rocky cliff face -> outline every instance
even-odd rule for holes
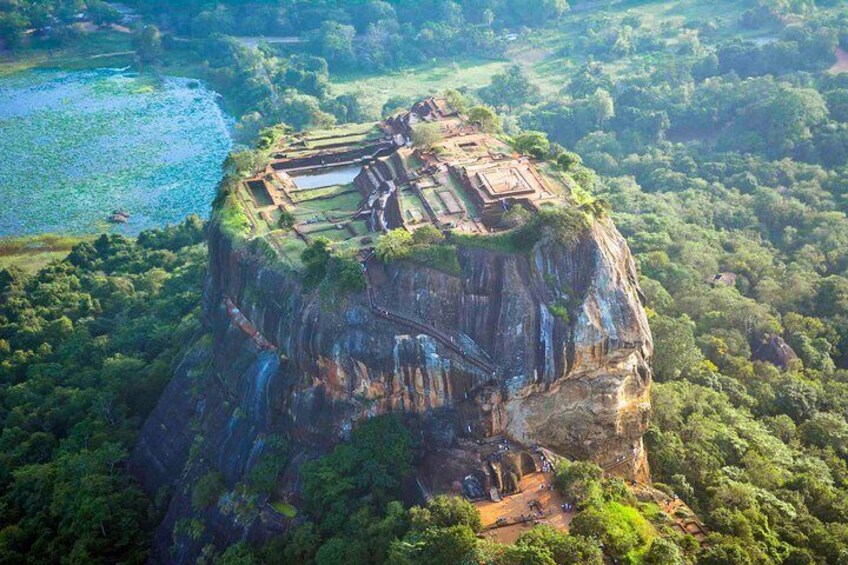
[[[357,420],[390,411],[401,412],[422,442],[417,487],[426,491],[440,490],[466,477],[481,460],[473,448],[482,438],[504,436],[524,445],[538,444],[564,456],[592,460],[623,477],[648,478],[641,438],[647,424],[652,344],[629,249],[610,221],[603,218],[572,246],[540,242],[530,254],[511,254],[466,247],[458,251],[461,274],[449,274],[407,262],[368,265],[369,291],[338,298],[304,291],[296,275],[234,245],[214,224],[210,232],[211,265],[204,299],[208,333],[197,338],[143,430],[131,464],[149,491],[172,495],[155,542],[154,561],[189,562],[209,543],[219,545],[240,538],[261,539],[286,528],[288,521],[271,510],[265,497],[235,497],[241,503],[192,509],[191,488],[201,475],[217,469],[231,490],[263,456],[270,437],[285,435],[291,443],[290,464],[275,493],[297,497],[299,464],[343,438]],[[200,518],[206,525],[201,533],[185,534],[188,518]]]

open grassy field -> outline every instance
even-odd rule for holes
[[[334,91],[340,94],[357,94],[372,109],[379,111],[384,103],[392,96],[421,97],[442,92],[447,89],[465,86],[477,88],[487,85],[493,75],[501,72],[509,65],[509,61],[473,58],[451,62],[440,61],[435,63],[416,66],[399,71],[384,73],[363,73],[336,75],[332,77]]]
[[[29,274],[35,273],[52,261],[65,258],[74,245],[91,238],[50,234],[28,237],[0,238],[0,268],[17,267]]]
[[[110,30],[99,30],[94,32],[81,32],[81,36],[64,46],[56,46],[38,38],[31,38],[22,49],[12,52],[0,52],[0,76],[35,68],[59,68],[71,70],[110,67],[126,67],[134,62],[134,52],[131,43],[131,34]]]
[[[314,189],[293,191],[289,194],[295,203],[305,202],[321,198],[327,198],[346,193],[355,192],[355,188],[351,184],[346,185],[336,185]]]
[[[58,46],[39,38],[30,38],[22,48],[12,52],[0,50],[0,77],[27,70],[41,68],[71,70],[82,70],[104,68],[122,68],[136,65],[135,53],[132,44],[132,34],[126,31],[116,31],[112,29],[100,29],[93,31],[82,31],[78,37],[64,46]],[[203,79],[205,72],[202,59],[189,47],[188,42],[175,44],[165,51],[163,58],[156,70],[171,76],[190,78]],[[222,100],[222,104],[226,107],[228,101]],[[139,68],[134,70],[147,70]]]
[[[310,211],[314,213],[321,212],[333,212],[335,216],[342,215],[349,215],[355,212],[362,200],[362,196],[357,192],[346,192],[329,198],[323,199],[315,199],[303,202],[298,207],[304,211]]]

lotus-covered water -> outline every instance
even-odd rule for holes
[[[231,121],[217,103],[217,95],[196,81],[181,78],[138,75],[117,70],[104,69],[92,71],[59,71],[37,70],[0,78],[0,227],[0,236],[35,234],[45,232],[88,233],[110,230],[133,234],[147,228],[177,222],[190,214],[208,216],[223,162],[231,146]],[[129,212],[129,222],[117,226],[106,222],[114,210]]]

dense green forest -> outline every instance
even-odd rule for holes
[[[126,472],[126,459],[139,428],[172,375],[173,364],[182,344],[198,330],[197,314],[206,259],[202,222],[195,217],[178,226],[143,233],[135,240],[109,235],[76,246],[65,260],[56,262],[30,277],[12,269],[0,270],[0,491],[0,563],[142,563],[146,559],[151,533],[156,520],[152,503]]]
[[[308,520],[290,535],[261,548],[238,543],[209,562],[378,563],[601,563],[601,551],[623,562],[675,564],[848,563],[848,167],[848,73],[829,72],[836,48],[848,49],[848,8],[837,1],[765,0],[606,3],[477,1],[129,2],[145,17],[135,34],[139,60],[166,68],[184,54],[200,62],[203,76],[229,99],[247,139],[269,124],[283,121],[296,128],[375,118],[412,102],[411,96],[385,96],[375,110],[362,95],[339,93],[331,82],[338,73],[385,73],[424,63],[485,55],[505,63],[484,88],[461,88],[454,94],[487,128],[512,138],[521,148],[566,170],[580,169],[585,196],[605,200],[636,256],[656,344],[653,424],[646,438],[655,486],[677,494],[696,511],[713,532],[706,548],[666,532],[652,508],[636,503],[619,481],[605,479],[589,464],[562,468],[557,485],[587,501],[569,535],[534,529],[509,548],[475,540],[480,519],[461,501],[438,498],[422,509],[396,503],[405,466],[386,462],[409,461],[413,441],[389,419],[365,423],[344,446],[304,470]],[[76,248],[67,259],[31,277],[0,271],[1,446],[0,561],[142,561],[155,516],[154,506],[127,477],[122,466],[135,432],[166,381],[181,338],[193,332],[204,260],[198,223],[144,235],[136,242],[107,236]],[[101,8],[107,23],[114,15],[96,2],[0,1],[0,34],[9,46],[25,50],[25,29],[49,26],[56,42],[76,40],[66,29],[80,10]],[[231,36],[296,36],[298,44],[262,44],[253,50]],[[797,356],[777,355],[778,339],[788,344]]]

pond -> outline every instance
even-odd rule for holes
[[[230,135],[232,122],[217,105],[218,95],[189,79],[138,75],[118,70],[104,69],[89,71],[35,70],[0,78],[0,199],[0,237],[53,232],[84,234],[110,230],[133,235],[146,228],[178,222],[190,214],[209,215],[224,160],[232,144]],[[127,224],[113,225],[105,222],[113,210],[126,210],[131,215]]]
[[[358,165],[352,165],[329,169],[317,174],[307,174],[293,177],[292,179],[296,187],[301,190],[307,190],[351,183],[363,168]]]

